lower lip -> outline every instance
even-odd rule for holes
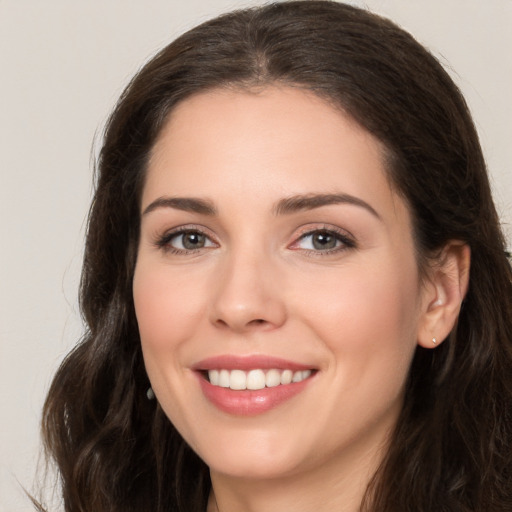
[[[237,391],[213,385],[206,380],[203,376],[199,374],[199,379],[202,390],[207,399],[220,410],[229,414],[241,416],[252,416],[264,413],[282,404],[301,392],[309,384],[311,377],[300,382],[257,390],[245,390]]]

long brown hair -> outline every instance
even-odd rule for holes
[[[208,468],[188,447],[156,403],[145,398],[149,383],[145,372],[131,290],[139,233],[139,201],[149,154],[165,120],[177,103],[196,93],[217,87],[250,87],[281,83],[311,90],[344,111],[385,145],[390,181],[407,202],[413,217],[419,267],[449,240],[462,240],[470,246],[472,255],[470,285],[456,328],[445,343],[434,350],[417,349],[408,380],[405,403],[386,457],[369,486],[362,509],[375,512],[512,511],[512,303],[511,274],[475,128],[462,95],[436,59],[404,31],[386,19],[338,2],[312,0],[285,2],[231,13],[209,21],[178,38],[147,63],[124,91],[107,124],[97,168],[96,192],[90,212],[81,285],[81,308],[88,329],[78,346],[66,357],[54,379],[44,408],[43,427],[46,450],[59,468],[65,511],[117,512],[165,511],[204,512],[210,486]]]

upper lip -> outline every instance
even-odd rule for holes
[[[260,369],[264,370],[273,369],[288,369],[294,371],[315,369],[310,365],[304,364],[280,358],[267,355],[248,355],[244,356],[230,355],[221,355],[217,356],[211,357],[202,360],[193,365],[193,369],[197,371],[203,371],[217,369],[222,369],[233,370],[237,369],[247,371],[255,369]]]

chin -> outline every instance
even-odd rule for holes
[[[238,440],[236,435],[230,435],[223,439],[218,439],[216,444],[210,444],[209,449],[202,452],[198,450],[199,455],[213,472],[236,478],[257,480],[278,478],[296,472],[301,465],[300,460],[304,459],[296,448],[288,445],[281,439],[270,440],[267,435],[264,439],[254,436],[242,436]]]
[[[263,458],[261,457],[243,460],[239,457],[228,457],[224,460],[220,461],[216,461],[212,464],[207,464],[211,472],[223,475],[232,478],[244,480],[269,480],[281,478],[294,474],[298,469],[298,465],[291,461],[276,460],[275,458]]]

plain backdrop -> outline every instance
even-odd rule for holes
[[[187,28],[231,8],[263,3],[259,1],[213,0],[93,0],[86,2],[63,0],[0,0],[0,414],[0,512],[27,512],[32,509],[20,486],[32,489],[39,448],[40,411],[51,377],[66,352],[77,342],[82,328],[76,300],[80,269],[85,219],[91,195],[92,160],[100,142],[103,123],[126,82],[149,56]],[[512,139],[512,57],[512,0],[369,0],[349,2],[388,16],[407,29],[440,58],[464,92],[475,117],[490,170],[495,196],[508,236],[512,215]]]

